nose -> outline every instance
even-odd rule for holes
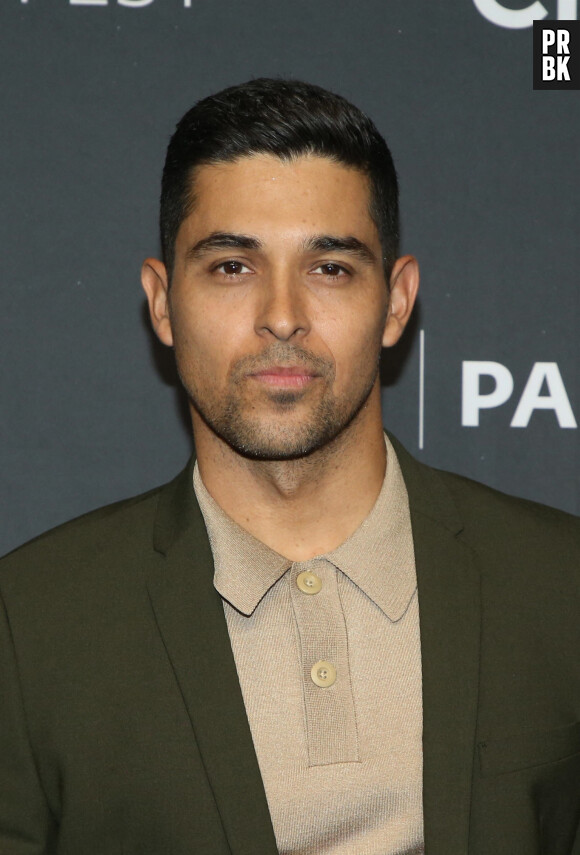
[[[282,341],[287,341],[293,338],[304,337],[310,331],[310,326],[306,296],[303,285],[286,272],[277,272],[264,279],[260,293],[256,316],[255,328],[257,333],[262,336],[271,336]]]

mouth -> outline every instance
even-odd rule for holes
[[[315,380],[319,375],[301,366],[274,366],[249,374],[250,378],[265,385],[281,388],[292,388],[301,389],[307,386]]]

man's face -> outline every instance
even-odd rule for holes
[[[168,304],[165,318],[155,326],[164,343],[174,345],[179,375],[190,398],[195,430],[210,430],[240,454],[257,459],[289,459],[304,456],[329,443],[357,419],[378,381],[378,363],[388,310],[388,296],[377,229],[369,214],[369,187],[364,174],[318,156],[305,156],[288,163],[262,154],[222,164],[199,167],[195,175],[195,206],[178,231],[172,287],[159,289],[158,300]]]

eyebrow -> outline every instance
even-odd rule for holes
[[[376,262],[376,257],[372,250],[363,242],[353,236],[344,237],[328,235],[316,235],[306,240],[303,245],[303,249],[307,252],[336,252],[345,253],[356,257],[365,263],[371,265]]]
[[[186,262],[195,260],[214,250],[227,249],[235,249],[256,250],[262,248],[262,243],[257,238],[241,234],[218,232],[214,232],[197,242],[191,247],[188,250],[185,258]]]
[[[302,248],[304,252],[339,252],[355,256],[365,263],[371,265],[376,262],[376,257],[372,250],[363,242],[353,236],[337,236],[320,234],[309,237],[303,243]],[[188,249],[185,258],[186,262],[194,261],[215,250],[232,249],[259,250],[263,248],[263,244],[258,238],[242,234],[222,232],[215,232],[201,239]]]

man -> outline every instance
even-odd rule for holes
[[[269,855],[280,853],[479,855],[580,854],[580,696],[578,596],[579,530],[576,519],[418,464],[381,426],[378,354],[398,341],[411,313],[418,286],[418,265],[412,256],[398,257],[397,183],[389,151],[370,120],[341,98],[303,83],[258,80],[203,100],[182,119],[168,149],[160,203],[163,261],[147,259],[142,278],[156,335],[173,349],[190,404],[197,457],[170,485],[76,520],[16,551],[2,564],[0,851],[3,855],[139,853]]]

